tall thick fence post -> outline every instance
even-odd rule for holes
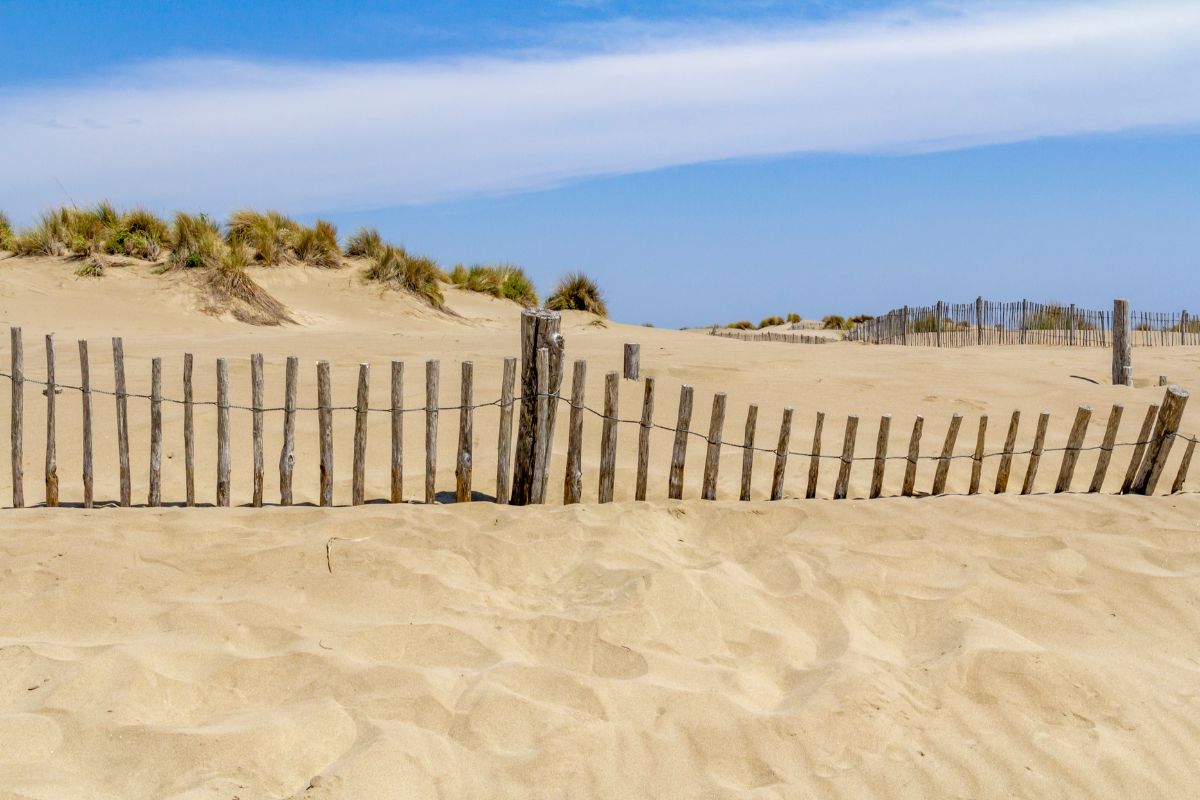
[[[319,505],[330,507],[333,503],[333,476],[334,462],[333,458],[332,393],[329,361],[317,361],[319,448]]]
[[[1115,299],[1114,303],[1113,320],[1113,338],[1112,383],[1116,385],[1133,386],[1132,360],[1132,344],[1130,328],[1130,314],[1128,301],[1123,299]]]
[[[506,357],[503,364],[498,445],[496,491],[496,503],[505,504],[509,502],[511,482],[512,428],[516,366],[516,358]]]
[[[47,399],[45,469],[45,501],[47,507],[57,507],[59,503],[59,480],[57,468],[56,437],[55,396],[57,388],[56,382],[55,355],[53,333],[45,336],[47,374],[45,391]]]
[[[230,505],[231,482],[231,464],[229,418],[230,406],[228,361],[224,358],[218,358],[216,362],[217,382],[217,470],[216,503],[217,507],[226,507]]]
[[[653,413],[655,389],[655,378],[648,375],[644,380],[644,392],[642,412],[639,429],[637,470],[635,488],[635,499],[642,502],[646,499],[649,465],[649,453],[650,435],[653,425]]]
[[[289,506],[293,504],[294,443],[298,387],[299,359],[293,355],[286,358],[285,375],[285,391],[283,411],[283,438],[279,462],[280,486],[280,505]]]
[[[1145,495],[1153,495],[1164,470],[1190,394],[1177,386],[1169,386],[1161,404],[1153,434],[1132,487],[1133,492]]]
[[[548,431],[550,399],[549,393],[550,359],[548,348],[539,348],[536,356],[537,374],[535,436],[535,441],[540,442],[544,441]],[[539,489],[544,485],[544,479],[548,466],[546,449],[539,446],[533,450],[534,462],[532,477],[532,488],[531,503],[538,504],[544,502]]]
[[[669,473],[668,492],[669,499],[681,499],[684,479],[686,452],[692,411],[693,387],[685,384],[681,387],[677,423],[676,427]]]
[[[11,412],[11,455],[12,477],[12,500],[14,508],[24,508],[23,477],[23,401],[24,389],[22,332],[20,327],[15,326],[10,328],[11,352],[11,375],[12,389]]]
[[[83,508],[93,508],[94,498],[92,408],[92,393],[90,381],[90,368],[87,340],[78,340],[80,365],[82,417],[82,458]]]
[[[119,503],[123,508],[131,504],[131,483],[129,454],[128,411],[123,350],[123,340],[115,336],[112,340],[115,383],[115,393],[120,489]]]
[[[542,447],[542,458],[548,462],[550,442],[536,440],[537,392],[537,371],[536,354],[538,349],[547,348],[550,369],[548,392],[556,397],[561,383],[561,364],[564,348],[563,338],[560,332],[561,316],[558,312],[530,309],[525,309],[521,316],[521,355],[520,374],[521,398],[515,464],[510,501],[514,505],[525,505],[536,501],[541,487],[534,486],[533,475],[535,459],[535,447]],[[557,402],[548,407],[547,437],[552,439],[553,423]]]

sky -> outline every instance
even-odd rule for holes
[[[110,199],[119,205],[225,214],[239,207],[275,208],[303,219],[331,218],[345,235],[361,224],[447,265],[504,261],[524,265],[544,292],[567,270],[585,270],[603,286],[614,319],[668,326],[701,325],[779,314],[876,313],[905,304],[1029,297],[1103,308],[1119,295],[1143,309],[1174,310],[1196,296],[1200,218],[1200,4],[1191,0],[1044,2],[1025,0],[638,2],[441,2],[437,3],[209,2],[77,3],[0,0],[0,208],[22,225],[50,206]]]

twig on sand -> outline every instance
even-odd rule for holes
[[[368,540],[371,537],[363,537],[351,539],[335,536],[328,539],[325,546],[327,566],[328,573],[332,574],[331,557],[331,548],[332,542],[338,540],[352,542],[360,542]]]

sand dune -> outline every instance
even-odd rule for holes
[[[616,504],[595,505],[599,423],[589,416],[585,429],[585,506],[515,509],[487,503],[278,509],[8,509],[0,597],[0,797],[75,798],[677,797],[681,798],[1188,797],[1200,791],[1195,761],[1200,594],[1200,501],[1194,493],[1154,498],[1074,495],[767,502],[632,502],[634,430],[622,431]],[[420,405],[424,359],[442,359],[442,403],[457,401],[459,359],[475,360],[477,401],[496,395],[502,358],[516,351],[516,306],[452,290],[449,316],[401,295],[361,285],[351,270],[255,269],[254,276],[292,310],[300,324],[263,329],[201,314],[186,289],[136,266],[81,280],[60,260],[0,260],[0,321],[25,327],[27,373],[40,377],[41,333],[56,332],[61,382],[77,379],[73,339],[92,340],[95,384],[110,387],[107,336],[123,335],[132,391],[148,388],[150,356],[164,356],[167,394],[177,396],[181,353],[197,354],[197,395],[213,396],[212,359],[229,356],[238,399],[248,399],[248,353],[266,354],[269,403],[280,398],[284,357],[302,357],[302,398],[314,398],[312,362],[323,357],[334,363],[335,404],[352,403],[358,362],[373,364],[372,404],[385,404],[388,361],[406,360],[406,398]],[[598,406],[604,371],[619,368],[622,341],[641,342],[643,370],[659,381],[658,422],[671,423],[680,382],[696,386],[695,428],[706,429],[712,392],[729,392],[728,438],[739,442],[747,402],[759,403],[760,442],[772,447],[784,405],[797,409],[793,445],[806,446],[816,411],[827,411],[826,447],[839,447],[846,413],[861,415],[860,447],[872,448],[879,414],[893,413],[892,451],[903,452],[914,414],[926,415],[926,452],[939,448],[951,412],[966,414],[958,452],[972,450],[976,414],[991,414],[989,442],[999,445],[1011,410],[1024,411],[1023,444],[1039,411],[1052,412],[1051,444],[1061,444],[1077,405],[1097,410],[1088,443],[1097,442],[1111,402],[1127,404],[1121,440],[1132,440],[1161,373],[1188,387],[1200,377],[1198,348],[1138,349],[1135,389],[1107,387],[1108,351],[1056,348],[929,349],[741,342],[566,316],[567,357],[589,360],[588,397]],[[59,465],[64,502],[79,499],[78,395],[59,395]],[[117,496],[112,398],[96,398],[97,497]],[[26,493],[39,500],[45,400],[27,388]],[[475,420],[477,488],[484,497],[493,489],[496,414],[481,410]],[[298,432],[297,499],[316,500],[316,423],[302,416]],[[183,498],[179,409],[166,407],[165,500]],[[370,423],[368,496],[387,495],[387,418]],[[145,499],[148,411],[131,400],[135,503]],[[234,415],[234,504],[249,501],[249,420]],[[212,502],[215,448],[209,408],[197,412],[201,499]],[[350,414],[337,416],[336,501],[349,502]],[[438,488],[451,489],[457,417],[443,413]],[[421,494],[420,419],[408,423],[407,498]],[[668,436],[654,434],[651,483],[665,495]],[[720,497],[735,497],[740,452],[723,454]],[[276,496],[277,417],[268,418],[268,500]],[[703,447],[691,447],[685,495],[696,498]],[[566,428],[560,425],[550,497],[560,497]],[[639,415],[640,386],[622,383],[621,416]],[[770,456],[756,461],[755,498],[766,497]],[[803,495],[802,466],[791,467],[785,497]],[[970,469],[957,461],[948,488],[963,493]],[[1059,462],[1048,458],[1036,488],[1051,489]],[[867,469],[855,472],[851,495],[866,494]],[[890,468],[886,494],[896,494],[900,469]],[[923,463],[918,484],[927,489],[933,466]],[[8,416],[8,387],[1,387],[0,419]],[[1183,429],[1200,428],[1192,405]],[[1126,466],[1119,450],[1109,482]]]

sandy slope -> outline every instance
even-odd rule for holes
[[[0,607],[0,797],[72,798],[465,797],[1179,797],[1197,794],[1198,519],[1200,502],[1190,493],[1174,497],[955,497],[871,501],[697,502],[513,509],[491,505],[268,509],[5,509]],[[972,450],[977,414],[990,413],[989,451],[999,446],[1011,410],[1023,410],[1022,445],[1039,410],[1052,412],[1051,444],[1061,444],[1076,406],[1089,402],[1098,412],[1088,443],[1096,442],[1112,401],[1127,403],[1121,439],[1132,440],[1161,373],[1187,386],[1200,379],[1200,350],[1137,350],[1138,389],[1105,387],[1107,352],[1033,347],[940,351],[840,344],[813,346],[723,341],[695,333],[596,324],[572,314],[565,322],[569,357],[588,359],[590,402],[598,406],[604,370],[619,368],[622,341],[642,342],[644,370],[659,381],[658,422],[672,421],[680,382],[696,385],[695,429],[706,431],[712,392],[729,392],[726,438],[739,441],[747,402],[760,403],[759,442],[773,446],[783,405],[796,407],[795,449],[807,447],[816,410],[826,410],[825,449],[838,450],[846,413],[861,414],[860,452],[872,449],[879,413],[894,413],[892,452],[903,452],[914,413],[926,414],[926,453],[938,448],[951,412],[966,414],[958,452]],[[96,386],[112,386],[106,336],[124,335],[132,390],[148,387],[148,357],[163,355],[167,396],[179,396],[180,353],[196,353],[198,396],[213,396],[212,358],[228,355],[240,400],[248,399],[248,352],[266,354],[269,403],[280,397],[284,356],[298,354],[304,365],[301,401],[314,399],[313,360],[333,361],[337,404],[352,404],[358,362],[373,364],[372,405],[386,405],[388,360],[406,360],[406,401],[422,404],[424,359],[442,359],[442,403],[457,402],[459,359],[475,360],[477,402],[496,396],[501,359],[515,350],[516,309],[509,304],[451,291],[454,318],[359,283],[350,271],[258,270],[255,276],[293,310],[302,324],[266,330],[199,314],[186,288],[132,267],[96,281],[75,279],[64,262],[0,260],[0,321],[25,327],[27,373],[41,376],[41,333],[56,332],[62,382],[77,379],[74,338],[90,338]],[[64,501],[79,500],[78,395],[59,394],[59,463]],[[96,397],[98,497],[117,496],[112,399]],[[26,496],[40,499],[44,398],[27,387]],[[484,497],[494,489],[495,412],[476,416],[476,488]],[[182,498],[180,410],[166,406],[165,499]],[[315,423],[300,418],[296,493],[303,502],[316,499]],[[131,400],[135,502],[145,498],[148,415],[144,401]],[[368,495],[385,496],[388,422],[379,414],[370,428]],[[211,501],[215,454],[211,408],[197,410],[201,499]],[[234,503],[249,499],[249,419],[235,413]],[[438,488],[452,490],[457,414],[443,412]],[[422,419],[407,420],[407,497],[420,495]],[[349,501],[350,413],[338,412],[337,501]],[[634,429],[622,432],[617,499],[632,497]],[[599,425],[587,418],[584,498],[594,498]],[[668,435],[655,433],[651,494],[665,495]],[[267,497],[275,497],[279,418],[267,416]],[[740,452],[722,456],[721,497],[735,495]],[[686,496],[696,497],[703,446],[690,448]],[[621,416],[638,416],[641,387],[622,383]],[[766,495],[771,458],[756,461],[755,497]],[[565,427],[561,423],[551,496],[560,493]],[[804,464],[790,465],[786,495],[802,494]],[[949,488],[964,491],[970,469],[956,461]],[[1059,459],[1044,462],[1038,491],[1052,487]],[[870,471],[856,467],[851,494],[864,494]],[[1109,487],[1123,473],[1128,451],[1117,451]],[[901,471],[893,464],[885,487],[894,495]],[[827,496],[834,472],[826,465],[820,488]],[[7,387],[0,394],[0,419],[9,417]]]

